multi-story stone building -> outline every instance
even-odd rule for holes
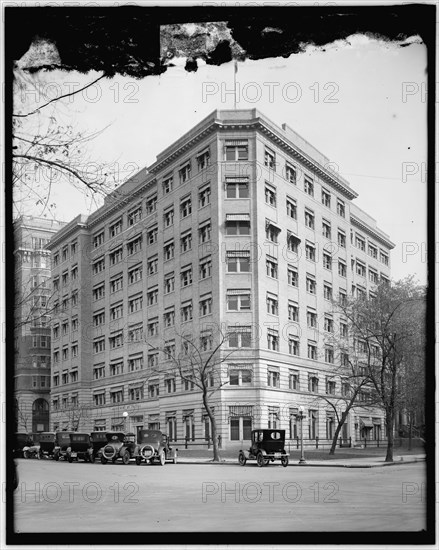
[[[228,335],[223,354],[231,354],[221,370],[222,387],[211,396],[224,447],[248,438],[252,426],[286,428],[288,438],[296,438],[298,406],[306,409],[305,438],[331,438],[335,428],[335,415],[327,399],[337,401],[343,392],[339,349],[333,346],[335,331],[344,328],[332,298],[371,292],[380,278],[390,278],[389,252],[394,246],[373,219],[351,202],[358,196],[346,180],[332,170],[328,159],[287,126],[277,127],[257,110],[215,111],[156,157],[156,162],[127,181],[105,200],[105,205],[89,216],[78,216],[50,241],[53,258],[53,283],[59,305],[59,317],[52,326],[52,428],[72,428],[68,411],[77,410],[76,420],[81,429],[100,430],[162,427],[174,439],[209,437],[210,429],[198,390],[189,383],[171,375],[166,355],[156,350],[166,348],[178,356],[181,334],[191,334],[200,347],[207,350],[217,341],[216,326]],[[351,414],[342,436],[382,438],[383,420],[381,410],[357,409]]]
[[[51,296],[50,275],[50,252],[46,247],[51,237],[63,227],[64,223],[30,216],[22,216],[14,222],[15,271],[16,293],[14,320],[15,356],[15,369],[14,373],[15,389],[16,430],[31,432],[49,430],[50,372],[50,300]]]

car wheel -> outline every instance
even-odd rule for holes
[[[261,467],[265,465],[265,460],[261,451],[257,455],[257,463],[258,467]]]
[[[108,460],[103,456],[101,458],[101,464],[105,465],[106,463],[107,465]]]
[[[176,450],[174,453],[173,464],[177,464],[178,459],[178,455]]]
[[[286,456],[281,458],[281,462],[283,467],[287,467],[289,462],[289,460],[288,456]]]
[[[73,458],[72,457],[68,457],[68,462],[71,463],[73,462]]]
[[[59,456],[58,454],[54,454],[53,457],[54,460],[57,461],[59,460]]]
[[[129,464],[130,460],[130,454],[127,450],[122,456],[122,461],[124,465],[125,465]]]
[[[36,458],[39,460],[43,459],[42,458],[42,455],[40,451],[39,450],[36,454]]]
[[[136,465],[140,465],[141,463],[141,457],[139,456],[137,456],[135,460],[136,464]]]
[[[30,458],[30,454],[29,451],[25,450],[27,451],[24,451],[23,456],[25,459],[29,459]]]
[[[247,460],[243,452],[240,452],[238,458],[239,463],[241,466],[245,466]]]
[[[165,464],[166,458],[164,450],[163,452],[162,450],[159,456],[159,459],[160,465],[164,466]]]

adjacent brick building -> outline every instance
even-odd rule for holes
[[[52,323],[51,428],[76,428],[91,430],[162,428],[174,439],[202,439],[210,435],[210,427],[198,392],[190,384],[170,375],[165,355],[153,349],[166,348],[180,354],[180,334],[190,334],[206,351],[216,342],[218,325],[229,335],[224,354],[234,350],[222,371],[222,388],[212,396],[223,447],[248,439],[251,427],[278,427],[287,429],[287,438],[297,438],[297,411],[300,404],[306,409],[305,438],[331,438],[336,425],[334,412],[322,396],[336,401],[343,391],[339,351],[331,345],[331,337],[343,324],[331,298],[373,291],[374,283],[390,277],[390,251],[394,245],[370,217],[352,202],[358,196],[346,180],[330,169],[329,160],[286,125],[277,126],[256,110],[215,111],[161,153],[154,164],[134,176],[105,199],[105,204],[90,216],[78,216],[51,239],[53,282],[57,312]],[[356,409],[343,431],[343,437],[383,437],[382,411]]]

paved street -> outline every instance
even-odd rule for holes
[[[140,465],[67,463],[21,459],[17,461],[20,482],[15,494],[16,530],[20,532],[71,531],[167,531],[375,531],[417,531],[425,528],[425,463],[398,465],[382,468],[302,468],[271,465],[262,469],[253,464],[242,467],[236,464],[192,464]]]

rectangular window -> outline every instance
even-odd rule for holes
[[[248,311],[251,309],[250,290],[229,289],[231,290],[227,290],[226,297],[227,311]]]
[[[142,267],[141,263],[140,265],[134,267],[128,270],[128,280],[129,284],[132,284],[141,280],[142,280],[143,271]]]
[[[317,315],[315,311],[312,311],[308,309],[307,312],[307,326],[310,328],[317,328]]]
[[[158,241],[158,227],[156,226],[153,227],[147,230],[147,243],[151,245]]]
[[[365,240],[362,236],[356,235],[355,241],[356,247],[363,251],[365,251]]]
[[[105,376],[105,365],[98,365],[93,367],[93,379],[95,380],[106,377]]]
[[[124,248],[120,247],[115,250],[109,254],[110,267],[122,261],[123,257],[123,249]]]
[[[336,391],[336,382],[333,380],[327,378],[326,381],[326,394],[333,395],[335,395]],[[330,362],[332,361],[328,361],[326,362]]]
[[[285,176],[286,180],[293,184],[296,184],[297,178],[297,173],[295,167],[288,163],[286,163],[285,168]]]
[[[164,246],[164,261],[168,261],[174,258],[175,248],[174,241],[168,241]]]
[[[114,278],[110,280],[110,293],[114,293],[120,290],[122,290],[123,286],[123,276],[124,275],[120,274]]]
[[[165,178],[162,183],[163,194],[167,194],[171,192],[173,188],[173,178],[172,173],[171,175],[165,176]]]
[[[181,320],[181,322],[185,322],[189,321],[193,319],[193,310],[192,301],[188,301],[190,302],[183,303],[180,310]]]
[[[128,226],[132,226],[139,222],[141,220],[142,216],[142,207],[143,206],[139,205],[129,212],[127,218],[128,222]]]
[[[332,286],[328,283],[325,282],[323,286],[324,295],[324,299],[327,300],[331,301],[332,299]]]
[[[359,275],[363,277],[366,277],[366,268],[364,264],[362,264],[357,258],[356,265],[356,271],[357,275]]]
[[[100,299],[104,297],[105,295],[105,288],[104,283],[93,289],[93,300],[95,301]]]
[[[110,349],[114,349],[119,348],[123,346],[123,336],[122,332],[109,336],[109,341]]]
[[[276,243],[278,242],[278,236],[279,230],[274,226],[269,223],[266,222],[266,239],[271,242]]]
[[[183,234],[180,239],[180,249],[181,253],[183,253],[192,249],[192,232],[190,231]]]
[[[104,257],[102,257],[92,263],[92,269],[93,275],[95,275],[105,270],[105,261]]]
[[[226,219],[226,235],[250,235],[250,220],[242,220]]]
[[[208,296],[206,297],[201,297],[200,300],[200,317],[211,314],[212,312],[212,296]]]
[[[201,280],[205,279],[211,276],[212,274],[212,263],[211,256],[207,256],[209,257],[202,258],[200,259],[199,272],[199,276]]]
[[[94,405],[97,406],[105,405],[106,401],[104,392],[96,394],[93,394],[93,397]]]
[[[190,196],[181,199],[180,204],[180,217],[183,219],[188,216],[191,215],[192,211],[192,201]]]
[[[226,251],[227,273],[238,273],[243,272],[247,273],[250,272],[250,251]]]
[[[249,198],[249,183],[248,178],[226,178],[226,198]]]
[[[137,295],[139,296],[131,297],[128,300],[128,309],[129,313],[134,313],[134,312],[142,310],[143,306],[143,296],[141,295]]]
[[[110,307],[110,319],[113,320],[119,319],[123,317],[123,304],[121,303],[114,306]]]
[[[323,220],[322,223],[322,234],[325,238],[330,239],[331,239],[331,225],[329,221],[325,220]]]
[[[339,289],[339,301],[340,305],[344,306],[347,305],[347,294],[345,290]]]
[[[380,262],[387,266],[389,265],[389,257],[387,253],[382,250],[380,250]]]
[[[264,161],[264,165],[270,169],[276,170],[275,169],[276,165],[275,152],[270,149],[266,147],[265,146]]]
[[[101,338],[99,339],[94,341],[93,344],[93,352],[95,353],[99,353],[105,351],[105,338]]]
[[[200,189],[198,193],[198,208],[202,208],[210,204],[211,194],[211,190],[210,185],[200,188]]]
[[[173,307],[170,309],[165,311],[163,316],[164,326],[167,328],[174,326],[175,322],[175,311]]]
[[[133,372],[138,371],[143,369],[144,363],[143,358],[143,354],[142,356],[132,357],[131,356],[128,360],[128,370],[129,372]]]
[[[181,270],[180,279],[181,277],[181,286],[184,287],[188,286],[192,284],[192,268],[191,266],[187,266]]]
[[[369,275],[369,281],[375,284],[378,284],[378,273],[370,268],[369,269],[368,271]]]
[[[147,292],[147,305],[150,306],[158,303],[158,289],[156,288],[157,289],[152,289]]]
[[[166,228],[172,226],[174,222],[174,210],[175,209],[171,208],[167,210],[166,210],[163,215],[164,221],[164,227]]]
[[[267,313],[274,315],[278,315],[279,314],[278,307],[278,296],[274,294],[268,293],[267,294],[266,299]]]
[[[287,271],[288,280],[288,284],[295,287],[298,287],[298,272],[296,268],[291,266],[288,266]]]
[[[182,184],[186,182],[190,179],[191,175],[191,163],[189,162],[183,166],[179,169],[178,174],[179,172],[179,178],[180,184]]]
[[[299,342],[298,338],[293,336],[289,336],[288,341],[289,349],[289,353],[290,355],[299,356],[300,354]]]
[[[157,316],[156,318],[150,319],[148,320],[147,325],[147,332],[148,336],[157,336],[159,333],[159,322]]]
[[[266,261],[266,272],[267,276],[277,279],[278,277],[278,264],[276,259],[271,257],[267,256]]]
[[[368,246],[368,253],[372,258],[377,259],[378,255],[378,248],[373,245],[369,243]]]
[[[239,327],[235,327],[229,331],[227,336],[228,338],[229,347],[243,348],[247,348],[251,347],[251,327],[243,326]]]
[[[207,167],[210,163],[210,151],[211,150],[207,149],[196,156],[198,171],[200,171]]]
[[[345,263],[343,261],[339,260],[338,263],[338,272],[339,276],[344,277],[348,276],[347,275],[347,267]]]
[[[304,178],[304,192],[311,196],[314,196],[314,183],[312,179],[310,177],[306,176]]]
[[[337,201],[337,214],[342,217],[344,218],[345,216],[345,203],[339,199]]]
[[[146,200],[146,212],[148,215],[151,214],[156,211],[157,205],[157,193],[154,194],[149,196]]]
[[[307,274],[306,279],[306,289],[308,293],[312,294],[316,294],[316,282],[315,278],[311,275]]]
[[[210,221],[207,223],[203,222],[203,223],[199,228],[199,241],[200,243],[204,243],[210,241],[211,237],[211,225]]]
[[[290,370],[289,373],[289,389],[292,390],[298,390],[299,388],[299,372],[297,371]]]
[[[331,196],[330,192],[325,189],[322,188],[322,204],[329,208],[330,208],[331,204]]]
[[[267,386],[278,388],[280,387],[280,373],[277,369],[268,367],[267,372]]]
[[[105,324],[105,311],[103,310],[93,314],[93,326],[96,327]]]
[[[227,140],[225,143],[224,151],[225,161],[235,161],[248,160],[248,140]]]
[[[128,328],[127,336],[128,342],[139,342],[143,340],[143,324],[139,324],[129,327]]]
[[[346,236],[344,232],[340,230],[338,230],[338,244],[340,247],[341,248],[346,248]]]
[[[98,248],[100,246],[104,243],[104,231],[101,231],[101,232],[93,236],[93,246],[94,248]]]
[[[121,218],[109,226],[109,234],[110,238],[112,238],[121,233],[123,227],[122,218]]]
[[[315,226],[315,219],[314,214],[313,212],[309,210],[305,210],[305,226],[309,228],[314,230]]]
[[[142,249],[142,236],[140,235],[138,236],[127,243],[127,253],[128,255],[132,255],[138,252]]]
[[[124,401],[124,396],[123,389],[119,389],[121,390],[110,390],[110,402],[114,404],[115,403],[119,403]]]
[[[323,253],[323,267],[326,269],[331,270],[332,268],[332,257],[328,254],[327,253]]]
[[[293,219],[297,220],[297,205],[295,200],[289,197],[287,197],[286,202],[286,206],[287,216]]]
[[[174,272],[173,272],[166,275],[165,274],[164,283],[164,293],[167,294],[173,292],[175,287],[175,279]]]
[[[311,261],[315,262],[316,258],[316,252],[315,245],[309,242],[306,242],[305,246],[306,258],[307,259]]]
[[[332,318],[328,316],[325,316],[324,321],[324,330],[331,333],[334,332],[334,323]]]
[[[267,329],[267,346],[269,350],[278,351],[279,351],[279,334],[277,330],[269,329]]]
[[[265,187],[265,203],[271,206],[276,207],[276,188],[270,185],[266,182]]]
[[[298,322],[299,320],[299,308],[297,304],[297,303],[290,301],[288,303],[288,320]]]
[[[158,271],[158,257],[156,254],[154,257],[148,258],[147,263],[147,274],[149,275],[153,275],[157,273]]]

